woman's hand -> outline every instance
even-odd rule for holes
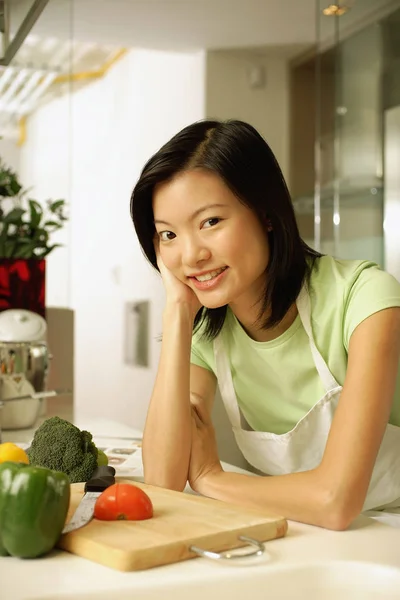
[[[223,471],[218,455],[215,431],[210,417],[204,407],[196,406],[192,405],[192,440],[190,461],[188,478],[191,488],[198,493],[202,493],[203,483],[208,475],[218,473]]]
[[[163,280],[167,298],[167,303],[172,304],[180,304],[189,306],[193,319],[202,306],[195,293],[190,287],[179,280],[165,265],[161,257],[159,249],[159,241],[156,239],[154,243],[158,267]]]

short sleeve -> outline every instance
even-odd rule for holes
[[[387,308],[394,307],[400,307],[400,283],[391,275],[381,269],[373,263],[364,263],[365,267],[357,273],[349,290],[345,307],[343,328],[345,349],[348,350],[350,338],[356,327],[364,320],[373,314]]]
[[[202,334],[201,328],[192,335],[191,357],[191,363],[206,369],[210,371],[215,372],[215,366],[213,346],[213,342],[205,338]]]

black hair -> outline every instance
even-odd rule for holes
[[[195,169],[205,169],[218,175],[241,202],[254,211],[264,226],[270,249],[270,259],[266,270],[265,287],[261,303],[260,324],[261,328],[268,328],[280,322],[296,299],[305,280],[309,278],[314,261],[320,254],[305,244],[300,236],[289,191],[278,163],[268,144],[250,124],[237,120],[220,121],[216,120],[203,120],[187,126],[173,137],[146,163],[131,195],[130,212],[142,250],[154,268],[158,269],[154,245],[155,230],[152,201],[155,186],[171,179],[180,173]],[[204,334],[212,340],[220,331],[224,323],[227,306],[212,309],[204,308],[195,316],[194,329],[204,324]],[[267,232],[267,220],[273,229]]]

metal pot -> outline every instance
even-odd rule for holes
[[[33,427],[38,417],[41,406],[41,400],[34,398],[22,401],[14,400],[7,401],[7,398],[19,395],[18,391],[9,384],[13,377],[19,385],[18,375],[33,392],[40,392],[45,390],[49,367],[50,357],[47,344],[43,342],[0,342],[0,400],[3,404],[1,417],[2,429],[20,429]]]
[[[49,367],[49,362],[50,358],[48,348],[46,342],[8,342],[0,341],[0,374],[12,374],[23,373],[28,381],[31,383],[35,391],[43,391],[45,388]]]

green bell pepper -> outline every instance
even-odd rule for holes
[[[0,556],[10,555],[23,558],[34,558],[47,553],[56,545],[65,523],[70,499],[70,482],[66,474],[41,467],[35,467],[20,463],[6,462],[0,465]]]

